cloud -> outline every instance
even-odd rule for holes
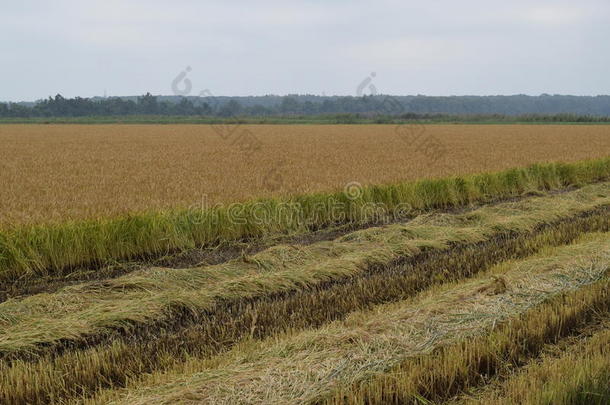
[[[351,46],[345,51],[345,56],[356,62],[366,62],[378,65],[387,65],[407,67],[423,67],[435,65],[443,65],[461,58],[464,53],[466,45],[461,38],[443,37],[419,37],[413,37],[373,40]]]
[[[215,94],[320,93],[351,94],[365,75],[376,70],[380,90],[390,93],[416,92],[442,94],[528,93],[544,91],[550,93],[610,93],[610,82],[603,73],[610,67],[608,47],[610,3],[600,0],[582,0],[578,3],[564,0],[514,0],[510,2],[474,0],[425,2],[410,0],[335,0],[257,1],[183,0],[172,2],[161,0],[58,0],[51,2],[40,0],[21,0],[0,5],[1,47],[0,61],[1,99],[33,99],[59,93],[69,96],[101,94],[106,87],[114,94],[168,93],[170,82],[176,74],[187,66],[193,66],[192,78],[199,87],[208,88]]]
[[[574,25],[582,23],[589,18],[594,17],[594,10],[583,8],[583,6],[551,5],[547,5],[543,6],[535,6],[527,9],[522,15],[523,20],[531,23],[537,25],[551,26],[558,27],[556,26]]]

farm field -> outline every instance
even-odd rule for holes
[[[158,404],[379,403],[511,403],[604,404],[610,396],[607,383],[607,349],[610,306],[610,183],[597,177],[591,184],[527,192],[485,204],[426,211],[402,221],[364,226],[359,229],[339,228],[323,237],[282,242],[214,264],[201,263],[189,266],[145,265],[120,275],[81,281],[82,270],[65,269],[63,278],[75,281],[9,297],[0,306],[0,403],[13,404]],[[575,163],[579,167],[608,176],[610,164]],[[569,362],[583,371],[566,380],[560,377]],[[549,172],[540,167],[536,173],[550,181]],[[568,165],[548,167],[569,172]]]
[[[5,0],[0,9],[6,63],[0,64],[0,268],[0,405],[610,405],[610,92],[608,47],[610,2],[529,1],[488,3],[447,1],[326,2],[316,1],[259,2],[245,14],[241,3],[223,1],[144,1],[39,1],[36,8]]]
[[[370,404],[441,403],[606,404],[610,399],[608,365],[610,302],[610,142],[604,126],[413,126],[397,131],[395,126],[238,127],[264,145],[254,151],[219,137],[218,126],[117,126],[0,126],[8,170],[0,175],[9,190],[0,232],[0,404]],[[255,181],[281,159],[271,191]],[[211,190],[216,207],[192,203],[198,189]],[[578,371],[565,378],[568,367]],[[217,177],[193,176],[213,172]],[[404,141],[426,142],[419,146]]]
[[[609,156],[610,152],[610,126],[600,125],[574,126],[568,125],[367,125],[255,125],[248,126],[171,125],[0,125],[0,226],[29,223],[61,222],[70,219],[97,218],[142,211],[240,201],[262,196],[340,190],[348,183],[378,184],[506,169],[546,161],[571,161]]]

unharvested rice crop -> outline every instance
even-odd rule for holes
[[[348,183],[376,184],[468,173],[506,169],[543,161],[570,161],[610,156],[610,126],[525,125],[409,125],[398,127],[391,125],[261,125],[246,126],[174,125],[2,125],[0,131],[0,224],[33,223],[106,216],[144,210],[239,201],[253,197],[341,189]]]

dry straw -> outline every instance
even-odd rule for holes
[[[313,403],[325,399],[337,403],[408,403],[420,395],[434,401],[445,398],[457,389],[478,384],[485,364],[489,374],[506,362],[511,363],[536,354],[541,347],[586,325],[596,314],[608,314],[608,280],[599,281],[610,269],[610,240],[607,233],[587,237],[575,245],[547,250],[536,257],[513,263],[507,263],[491,270],[491,274],[504,278],[508,288],[504,291],[481,290],[495,282],[488,275],[474,280],[433,289],[413,299],[351,314],[347,319],[318,329],[278,337],[261,342],[244,343],[228,353],[210,361],[196,361],[164,374],[153,374],[146,383],[118,393],[122,399],[118,403],[141,404],[157,404],[174,402],[228,404],[243,402],[254,404],[282,404]],[[113,393],[99,396],[106,402]],[[498,325],[502,326],[490,334],[488,330]],[[495,363],[485,363],[485,359],[495,359]]]

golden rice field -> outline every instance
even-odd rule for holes
[[[238,201],[260,196],[339,189],[349,182],[373,184],[503,169],[544,161],[573,161],[610,155],[610,126],[529,125],[437,125],[396,127],[391,125],[258,125],[233,128],[203,125],[4,125],[0,129],[0,224],[24,224],[108,216],[135,211],[187,206],[204,201],[209,203]]]

